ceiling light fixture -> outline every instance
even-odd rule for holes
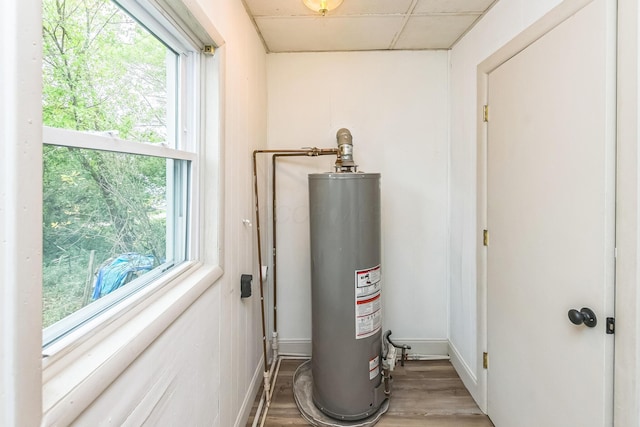
[[[343,0],[303,0],[305,6],[315,12],[319,13],[323,16],[325,16],[327,12],[336,8],[342,4]]]

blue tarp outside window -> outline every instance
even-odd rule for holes
[[[96,300],[108,294],[121,287],[152,269],[154,264],[154,257],[151,255],[143,255],[135,253],[125,253],[109,261],[99,269],[95,283],[93,292],[92,299]]]

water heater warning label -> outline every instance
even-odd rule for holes
[[[374,358],[369,360],[369,376],[370,380],[371,380],[375,378],[379,375],[379,361],[380,359],[378,355]]]
[[[368,337],[374,334],[380,330],[382,321],[381,302],[381,272],[380,265],[369,269],[355,271],[355,321],[356,339],[360,339]]]

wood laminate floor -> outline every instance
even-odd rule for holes
[[[481,412],[468,392],[449,361],[406,361],[404,368],[398,365],[393,373],[392,395],[388,412],[382,416],[376,427],[400,427],[405,426],[418,427],[494,427],[488,417]],[[294,372],[302,360],[283,360],[280,369],[275,386],[272,402],[264,426],[307,426],[306,421],[302,418],[294,401],[292,385]],[[261,389],[254,404],[247,426],[251,426],[261,393]]]

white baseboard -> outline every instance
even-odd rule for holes
[[[397,345],[408,345],[412,348],[407,352],[409,359],[444,359],[449,358],[449,345],[448,340],[442,339],[407,339],[397,338],[392,336],[391,339]]]
[[[449,354],[449,344],[448,340],[442,339],[424,340],[426,339],[405,339],[392,337],[392,339],[397,345],[406,344],[412,347],[408,352],[408,357],[417,359],[420,358],[448,358]],[[312,348],[310,339],[287,339],[279,338],[279,351],[281,355],[290,355],[310,357]]]
[[[486,413],[486,410],[481,403],[485,399],[482,399],[482,392],[480,389],[478,380],[476,376],[462,357],[458,350],[453,344],[449,343],[449,350],[451,363],[467,389],[480,408]]]
[[[261,358],[252,378],[250,386],[244,399],[235,422],[233,426],[237,427],[246,426],[257,394],[262,384],[263,378],[263,359]]]
[[[304,357],[310,357],[312,348],[310,339],[287,339],[279,338],[278,342],[279,354],[287,356],[292,355]]]

